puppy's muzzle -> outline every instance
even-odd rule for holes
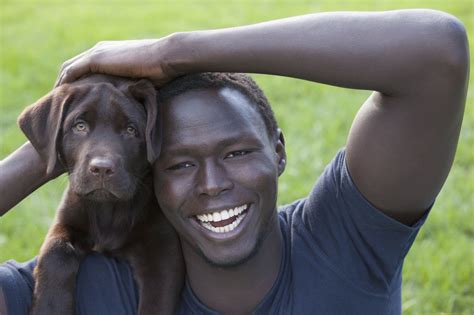
[[[105,178],[113,176],[116,172],[117,164],[113,161],[110,159],[97,157],[92,159],[89,164],[88,171],[93,175],[101,178]]]
[[[124,201],[129,199],[135,193],[138,182],[132,172],[124,168],[123,162],[119,155],[113,155],[108,154],[104,155],[96,155],[88,159],[85,157],[83,163],[76,163],[73,171],[70,175],[70,185],[73,192],[87,199],[98,201],[108,201],[119,200]]]

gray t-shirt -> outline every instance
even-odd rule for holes
[[[279,209],[279,216],[284,242],[284,251],[277,280],[272,288],[256,309],[255,314],[401,314],[401,274],[403,261],[429,211],[415,224],[410,227],[388,217],[371,205],[359,192],[351,180],[344,158],[345,151],[341,150],[319,178],[309,196]],[[135,314],[138,306],[138,295],[130,268],[125,262],[94,253],[88,256],[82,264],[78,275],[76,293],[77,314]],[[12,314],[27,314],[33,286],[32,270],[36,263],[36,259],[24,264],[11,261],[0,266],[0,284],[6,296],[7,307]],[[183,290],[179,314],[219,314],[200,303],[187,282]]]

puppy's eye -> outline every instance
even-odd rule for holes
[[[130,135],[135,136],[137,135],[137,131],[135,127],[131,125],[128,125],[126,129],[126,132]]]
[[[79,122],[75,123],[73,127],[74,131],[81,132],[85,132],[89,129],[88,128],[87,124],[83,121],[77,121]]]

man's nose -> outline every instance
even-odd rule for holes
[[[217,163],[213,162],[206,162],[201,168],[198,174],[197,185],[197,191],[199,195],[205,195],[213,197],[217,196],[223,192],[227,191],[233,188],[233,184],[228,176],[227,172],[223,166]]]

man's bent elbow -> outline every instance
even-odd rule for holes
[[[469,52],[468,41],[466,31],[462,22],[454,16],[438,11],[432,11],[433,16],[432,20],[434,24],[430,26],[433,40],[433,49],[435,65],[447,78],[454,81],[459,84],[465,82],[467,78],[469,70]]]

